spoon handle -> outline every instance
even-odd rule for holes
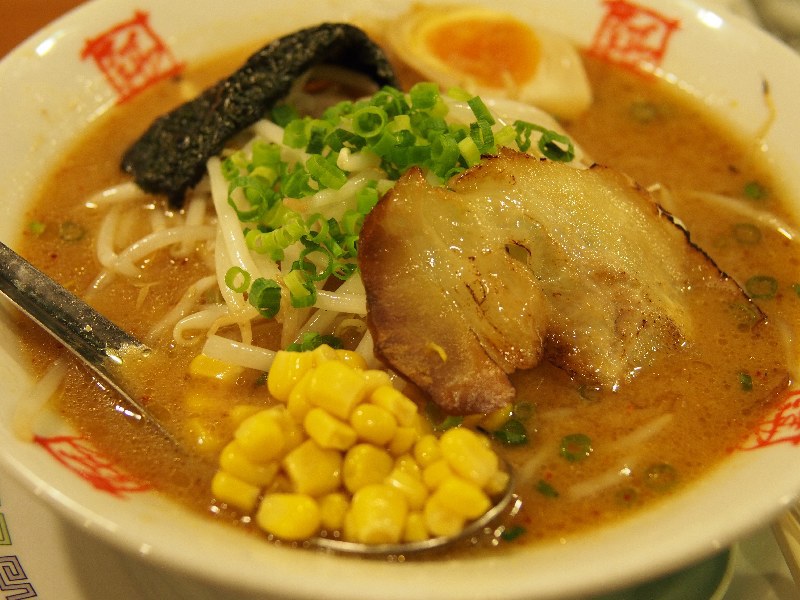
[[[105,371],[107,359],[115,360],[119,351],[128,348],[145,347],[137,339],[114,324],[36,268],[0,241],[0,291],[25,313],[67,347],[95,367]]]
[[[77,356],[109,385],[121,395],[127,406],[122,407],[122,412],[138,421],[147,420],[173,442],[174,438],[151,413],[128,393],[109,369],[109,365],[122,363],[122,356],[128,352],[147,353],[149,348],[129,333],[123,330],[29,263],[6,245],[0,242],[0,292],[16,306]]]

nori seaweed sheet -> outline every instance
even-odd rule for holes
[[[204,91],[201,95],[157,119],[149,128],[124,154],[121,166],[143,190],[149,193],[166,195],[173,206],[181,206],[186,191],[201,179],[207,159],[219,153],[228,139],[261,118],[288,93],[295,80],[313,66],[327,64],[341,66],[367,75],[379,85],[398,85],[395,73],[384,53],[361,29],[347,23],[325,23],[303,29],[275,40],[251,56],[239,70]]]

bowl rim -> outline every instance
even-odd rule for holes
[[[505,582],[502,593],[504,598],[553,598],[609,590],[679,568],[718,551],[772,518],[800,493],[800,475],[792,480],[774,466],[759,474],[765,462],[774,465],[800,460],[800,454],[789,445],[761,448],[755,465],[751,453],[734,456],[680,496],[676,504],[688,515],[692,504],[709,494],[739,470],[756,480],[775,479],[770,493],[744,506],[727,507],[716,514],[697,515],[704,520],[704,530],[684,533],[681,549],[666,550],[645,564],[646,543],[632,543],[630,554],[606,557],[604,568],[582,578],[571,576],[537,582],[535,590],[527,580]],[[347,584],[337,582],[344,565],[350,568],[353,561],[321,555],[309,556],[305,569],[297,570],[296,551],[257,544],[224,528],[219,537],[242,546],[237,559],[244,557],[279,568],[285,578],[268,588],[285,597],[308,598],[322,594],[332,598],[372,598],[377,577],[393,588],[382,591],[384,598],[404,598],[408,586],[435,591],[442,598],[488,597],[498,590],[496,578],[478,582],[468,576],[473,572],[498,573],[511,569],[522,574],[531,570],[529,562],[536,559],[539,571],[550,569],[557,573],[564,546],[557,539],[518,555],[428,564],[363,563]],[[98,502],[93,490],[75,489],[37,456],[35,449],[21,449],[0,424],[0,463],[15,477],[72,522],[87,529],[114,546],[179,571],[253,591],[264,591],[264,575],[243,572],[226,560],[196,562],[191,556],[173,555],[164,544],[168,537],[147,511],[169,511],[160,498],[147,498],[143,522],[121,523],[109,517],[113,512],[105,498]],[[88,22],[114,23],[121,8],[149,8],[159,27],[168,32],[171,45],[187,43],[180,32],[171,32],[168,22],[176,8],[161,8],[157,0],[119,1],[92,0],[55,21],[18,46],[0,62],[0,83],[10,78],[12,85],[20,83],[20,75],[13,72],[20,65],[27,66],[53,54],[38,54],[49,40],[57,52],[60,44],[70,43],[74,49],[85,41],[83,25]],[[800,74],[800,59],[792,51],[739,17],[707,9],[693,1],[644,0],[636,3],[679,14],[712,28],[713,16],[718,18],[714,27],[726,39],[739,39],[745,49],[770,58],[777,64],[789,64],[793,73]],[[89,122],[112,105],[114,98],[102,84],[87,74],[85,63],[79,76],[87,88],[81,92],[94,96],[93,112],[80,116]],[[626,529],[642,533],[663,527],[673,510],[671,501],[637,515]],[[751,107],[730,106],[733,99],[720,92],[705,94],[701,83],[695,86],[686,83],[686,89],[709,106],[740,113],[739,121],[749,120]],[[11,197],[20,200],[31,188],[32,175],[28,171],[14,182]],[[607,526],[581,536],[588,545],[607,543],[609,532]],[[774,91],[776,102],[784,103],[798,88],[785,85]],[[764,141],[768,151],[781,153],[781,139]],[[774,165],[800,166],[784,152]],[[591,561],[589,550],[570,553],[571,559]],[[657,76],[671,78],[673,65],[666,62]],[[800,190],[795,168],[787,185]],[[316,584],[307,575],[309,571],[323,574]],[[330,6],[343,10],[344,2],[329,0]],[[211,553],[211,546],[204,540],[199,549]],[[507,0],[496,6],[516,6],[520,3]],[[11,348],[14,340],[6,340],[0,348]],[[575,11],[576,0],[569,0],[569,10]],[[202,519],[204,529],[217,529]],[[429,588],[431,576],[440,583]],[[8,218],[10,211],[5,208],[0,214]],[[196,40],[190,52],[199,52]],[[704,55],[697,60],[714,60]],[[368,3],[353,1],[357,7]],[[211,7],[213,0],[202,0]],[[735,524],[724,521],[733,517]],[[543,0],[530,4],[540,6]]]

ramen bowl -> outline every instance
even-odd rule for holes
[[[790,393],[751,438],[698,481],[648,509],[573,537],[553,539],[508,552],[478,556],[402,562],[377,561],[295,550],[270,543],[191,512],[126,476],[124,466],[108,462],[56,414],[34,405],[31,378],[10,310],[0,335],[0,451],[4,470],[16,477],[64,517],[114,547],[141,557],[144,561],[207,581],[271,598],[388,599],[418,598],[463,599],[474,598],[535,599],[580,597],[609,592],[663,575],[720,552],[748,533],[770,521],[800,494],[800,451],[797,447],[800,393]],[[12,246],[25,224],[25,210],[43,177],[53,169],[66,148],[95,120],[162,79],[178,74],[185,65],[323,21],[386,19],[403,13],[411,3],[394,0],[308,0],[301,5],[243,0],[223,7],[212,1],[101,0],[90,3],[56,21],[18,47],[0,65],[0,101],[3,136],[0,146],[0,178],[4,183],[4,201],[0,207],[0,237]],[[800,197],[800,159],[795,151],[800,125],[795,99],[800,96],[800,57],[739,18],[688,1],[563,0],[557,4],[543,0],[510,1],[486,0],[485,4],[569,37],[573,42],[627,68],[638,69],[676,85],[708,107],[746,139],[758,140],[759,149],[791,199]],[[799,214],[797,203],[788,209]]]

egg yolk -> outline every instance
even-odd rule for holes
[[[538,65],[540,51],[538,41],[533,31],[523,23],[512,19],[497,19],[483,20],[472,18],[441,23],[426,34],[427,45],[432,53],[451,68],[468,76],[476,85],[497,88],[523,84],[532,78]]]

